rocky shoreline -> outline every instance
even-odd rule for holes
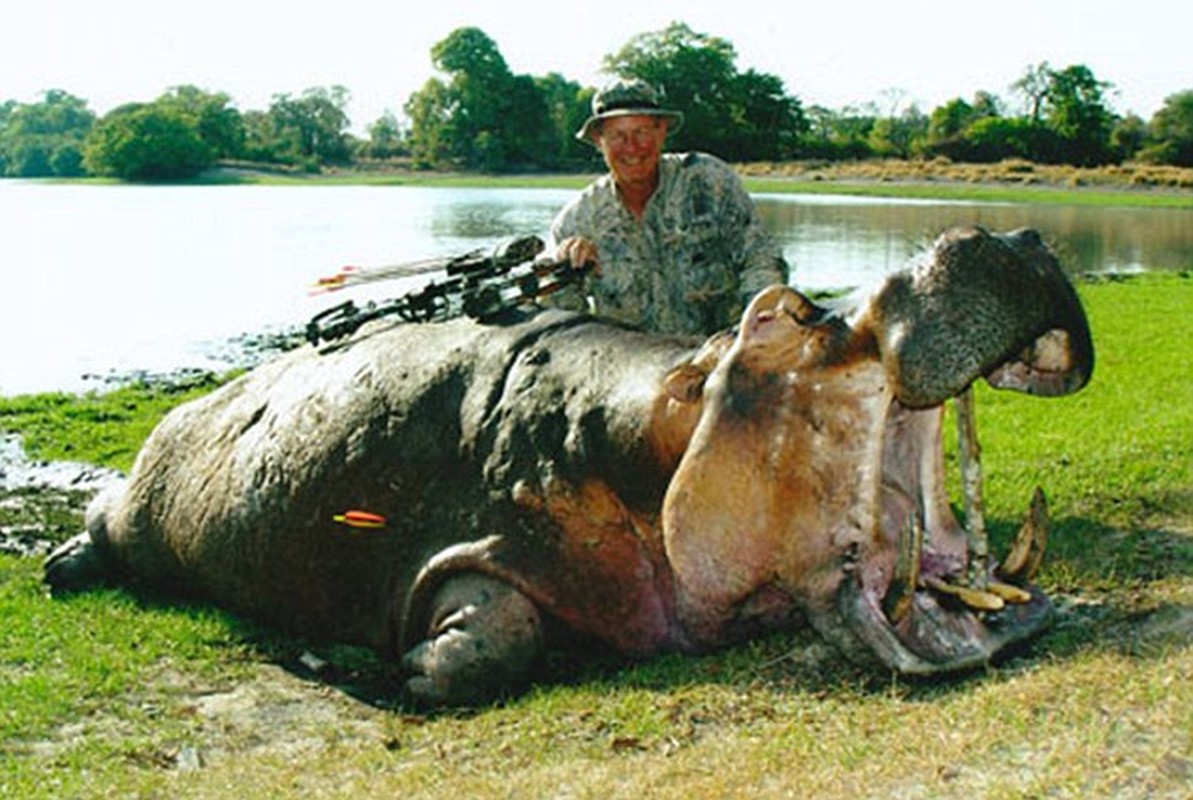
[[[205,348],[208,361],[218,365],[222,373],[248,370],[279,354],[300,346],[306,342],[305,334],[298,328],[288,330],[246,333],[213,344]],[[183,390],[208,383],[219,376],[212,369],[192,366],[181,366],[167,371],[140,369],[85,374],[80,377],[96,390],[104,391],[130,385],[139,385],[159,387],[171,390]]]
[[[50,461],[35,461],[27,458],[19,435],[5,434],[0,437],[0,553],[22,556],[44,556],[57,544],[78,532],[82,527],[83,515],[86,505],[96,493],[123,476],[118,471],[80,462]]]

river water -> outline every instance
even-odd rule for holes
[[[310,296],[310,282],[345,265],[373,266],[462,253],[515,235],[544,234],[553,215],[573,193],[569,190],[311,186],[169,187],[64,185],[0,180],[0,394],[103,388],[103,378],[136,370],[166,372],[184,367],[221,370],[237,357],[229,341],[242,334],[294,329],[316,312],[349,296],[363,300],[365,293]],[[886,200],[820,196],[761,195],[756,198],[767,225],[782,244],[799,287],[822,288],[863,284],[899,267],[950,224],[977,223],[1001,230],[1029,225],[1038,228],[1057,249],[1067,269],[1074,272],[1188,269],[1193,265],[1193,212]],[[375,297],[395,294],[392,284],[371,287]]]

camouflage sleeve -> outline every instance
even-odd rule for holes
[[[724,165],[725,176],[724,207],[722,217],[726,224],[726,235],[736,241],[733,249],[739,254],[738,271],[739,291],[743,306],[760,290],[774,283],[787,284],[789,277],[789,268],[783,257],[781,250],[765,227],[759,212],[736,173],[730,166]]]

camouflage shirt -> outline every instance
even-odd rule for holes
[[[597,179],[559,213],[550,231],[555,244],[577,235],[596,243],[601,276],[590,278],[584,288],[599,314],[651,330],[669,333],[708,334],[735,324],[750,296],[771,283],[787,283],[788,269],[777,246],[767,233],[751,200],[733,169],[715,157],[702,153],[666,154],[661,157],[659,185],[639,222],[620,202],[611,174]],[[577,308],[585,301],[580,290],[552,297],[551,304]]]

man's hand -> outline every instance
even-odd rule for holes
[[[599,277],[600,271],[597,247],[593,241],[578,236],[565,239],[556,247],[555,259],[559,261],[567,260],[575,270],[587,266],[590,270],[592,275]]]

